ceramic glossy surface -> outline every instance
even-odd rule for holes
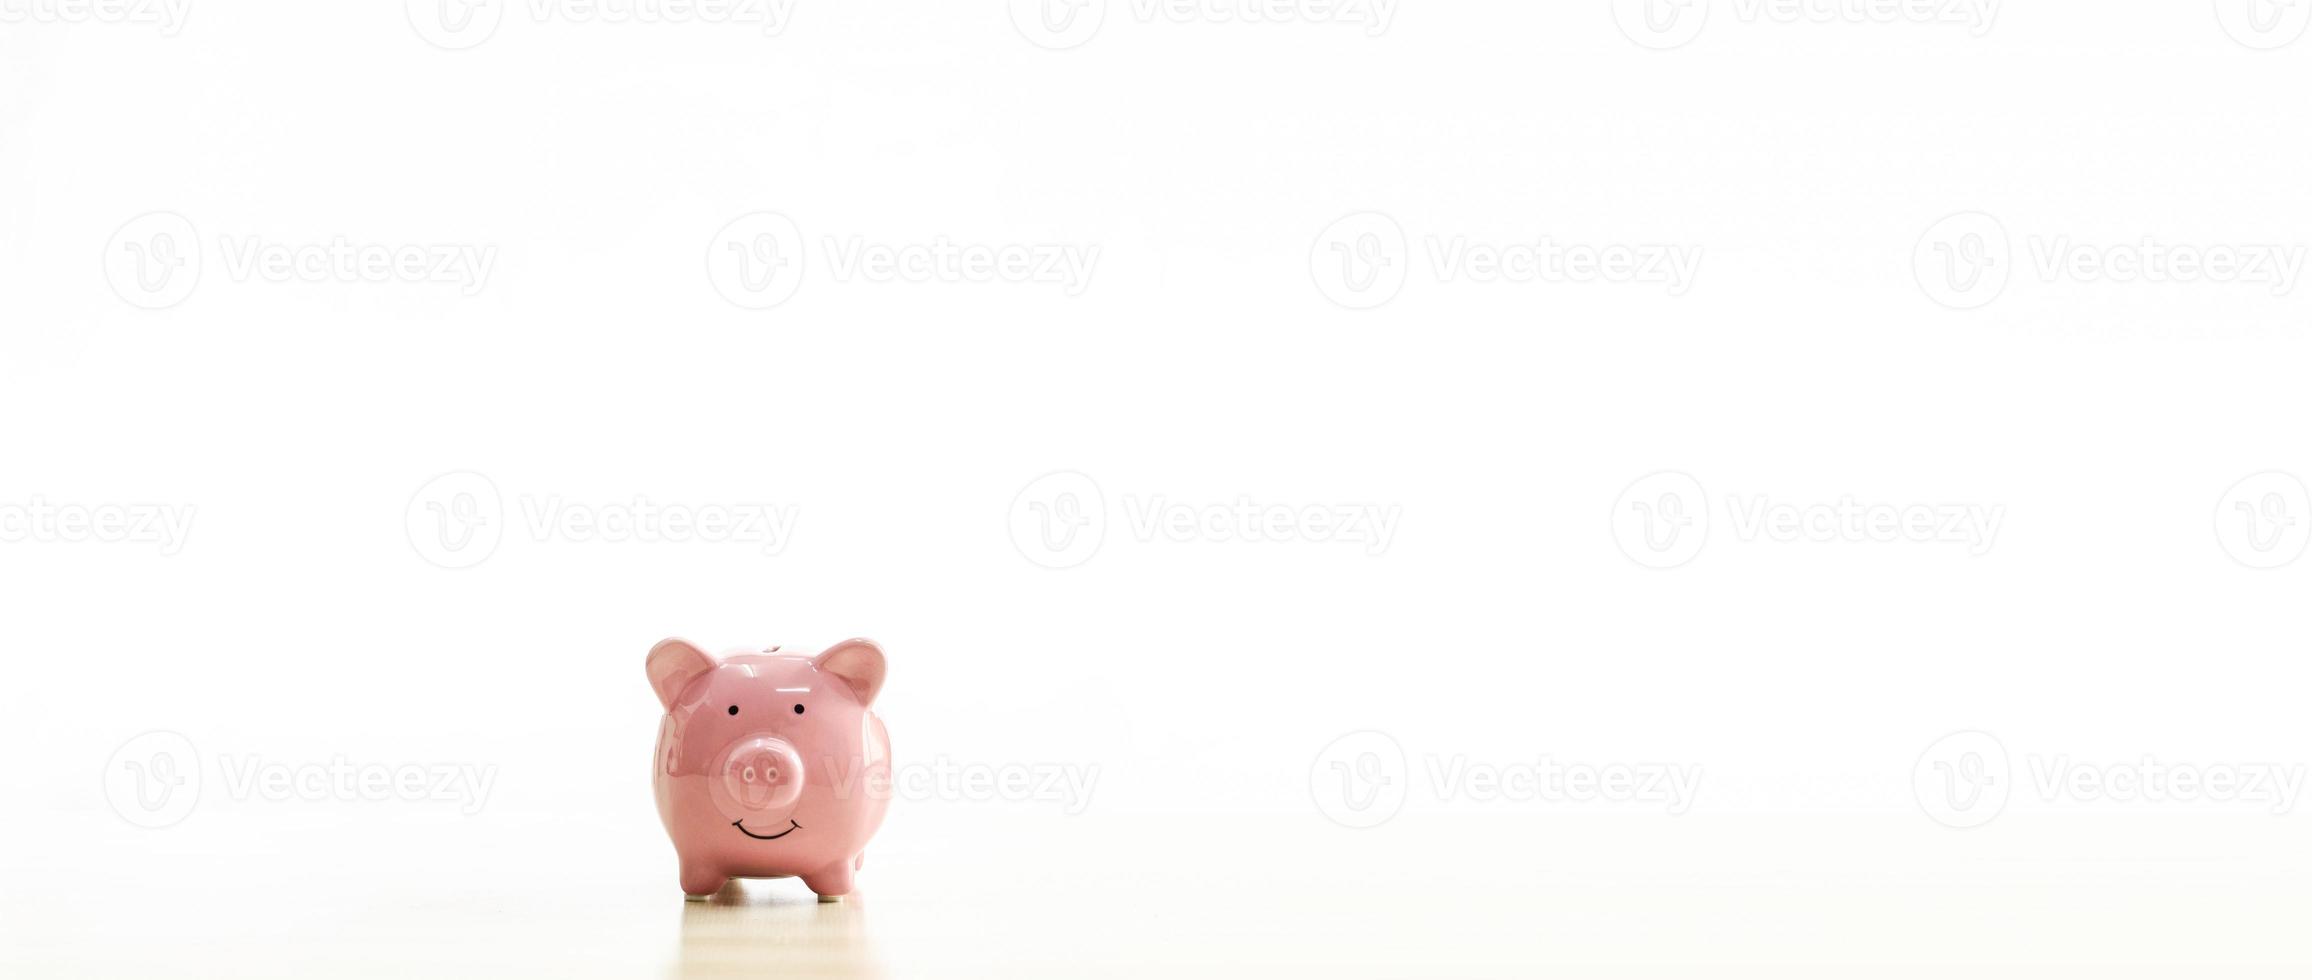
[[[843,641],[812,657],[786,653],[777,647],[729,652],[718,658],[683,639],[667,639],[653,648],[645,662],[650,683],[665,710],[653,768],[657,807],[678,855],[682,891],[694,899],[715,893],[731,878],[796,876],[825,901],[851,893],[867,842],[882,822],[890,795],[891,763],[886,730],[870,707],[885,678],[885,658],[879,646],[863,638]]]

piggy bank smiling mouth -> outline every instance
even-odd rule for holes
[[[743,819],[734,821],[732,825],[738,829],[743,834],[751,838],[761,840],[775,840],[785,836],[800,828],[799,824],[791,819],[789,828],[776,834],[764,835],[753,833],[743,826]]]

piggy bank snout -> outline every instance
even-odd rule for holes
[[[805,774],[801,757],[790,743],[772,736],[756,736],[737,741],[723,753],[719,776],[723,797],[735,808],[749,813],[781,810],[795,804],[804,786]]]

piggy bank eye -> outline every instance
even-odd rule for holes
[[[805,710],[804,706],[800,704],[796,704],[794,707],[794,713],[798,714],[802,714]]]
[[[728,713],[734,716],[739,713],[739,707],[736,704],[729,706]]]

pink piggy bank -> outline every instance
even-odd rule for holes
[[[881,648],[865,639],[846,640],[813,657],[781,653],[779,647],[733,652],[717,659],[683,639],[667,639],[650,650],[646,664],[649,680],[666,712],[657,743],[654,784],[657,807],[678,855],[681,889],[694,901],[721,890],[728,878],[799,877],[825,903],[851,893],[865,846],[886,815],[891,763],[886,728],[869,709],[884,681],[886,666]]]

